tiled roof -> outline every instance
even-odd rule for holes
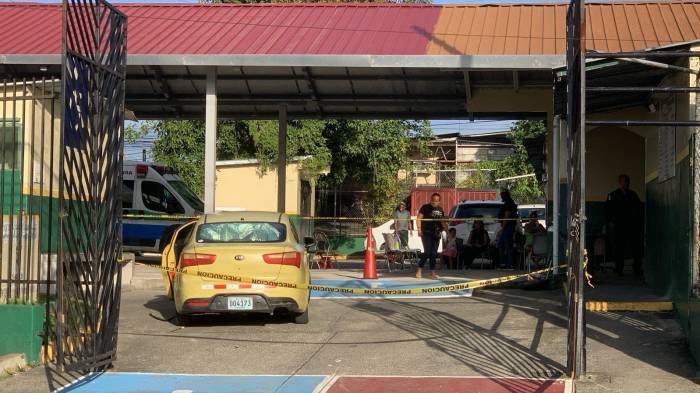
[[[566,45],[566,16],[567,4],[500,4],[496,5],[458,5],[444,6],[427,49],[428,54],[519,55],[536,54],[564,54]],[[587,49],[601,51],[625,51],[657,47],[700,39],[700,2],[649,2],[645,3],[591,3],[586,6]]]
[[[133,54],[224,54],[247,55],[277,54],[398,55],[450,54],[467,55],[560,55],[565,53],[565,24],[566,4],[484,4],[429,6],[420,5],[327,3],[299,4],[277,4],[260,5],[164,4],[122,4],[117,6],[128,16],[128,53]],[[674,1],[651,3],[596,3],[587,5],[587,49],[610,51],[648,48],[700,39],[700,2]],[[57,4],[13,3],[0,3],[0,54],[60,54],[61,6]]]

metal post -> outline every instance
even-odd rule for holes
[[[287,139],[287,108],[286,104],[281,104],[279,107],[279,121],[278,144],[278,161],[277,174],[278,184],[277,207],[278,212],[283,213],[285,212],[286,187],[286,169],[287,155],[286,151]]]
[[[555,115],[553,123],[553,172],[551,182],[552,182],[553,200],[553,218],[552,222],[553,226],[553,241],[552,245],[553,271],[555,275],[558,273],[559,257],[559,226],[560,204],[560,145],[561,121],[559,115]]]
[[[580,55],[579,59],[580,85],[580,91],[579,144],[580,186],[579,197],[580,203],[579,244],[579,250],[577,268],[577,311],[577,347],[576,378],[582,378],[586,372],[586,325],[584,283],[584,261],[586,257],[586,173],[585,169],[586,165],[586,46],[586,17],[585,0],[579,0],[581,12],[579,33],[580,37]]]
[[[216,79],[216,68],[212,68],[207,71],[206,84],[206,98],[205,121],[205,166],[204,170],[205,202],[205,213],[213,213],[215,209],[216,153],[217,127],[217,102]]]

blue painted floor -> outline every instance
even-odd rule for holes
[[[450,280],[418,280],[404,281],[379,279],[375,280],[347,279],[313,279],[311,284],[350,288],[372,288],[393,289],[416,288],[427,287],[465,282],[465,280],[456,281]],[[473,290],[469,289],[460,291],[444,292],[440,292],[424,294],[379,295],[367,294],[349,294],[345,293],[313,291],[311,293],[311,298],[418,298],[453,297],[468,297],[472,295]]]
[[[91,375],[71,385],[59,390],[60,393],[203,393],[311,393],[325,380],[326,376],[240,376],[206,375],[166,374],[136,373],[113,373],[112,372]]]

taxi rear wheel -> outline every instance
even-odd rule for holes
[[[307,308],[303,313],[298,314],[294,314],[293,319],[294,323],[297,324],[307,324],[309,321],[309,314],[308,305]]]
[[[184,327],[192,324],[193,318],[193,316],[188,314],[183,314],[177,313],[176,316],[176,321],[179,326]]]

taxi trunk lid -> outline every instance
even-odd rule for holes
[[[283,244],[234,244],[211,244],[198,244],[193,248],[197,254],[216,255],[216,260],[211,264],[197,266],[201,278],[205,281],[221,281],[220,277],[226,275],[233,276],[250,277],[263,280],[277,280],[283,264],[269,263],[265,261],[265,255],[282,255],[287,251],[291,251],[290,246]]]

